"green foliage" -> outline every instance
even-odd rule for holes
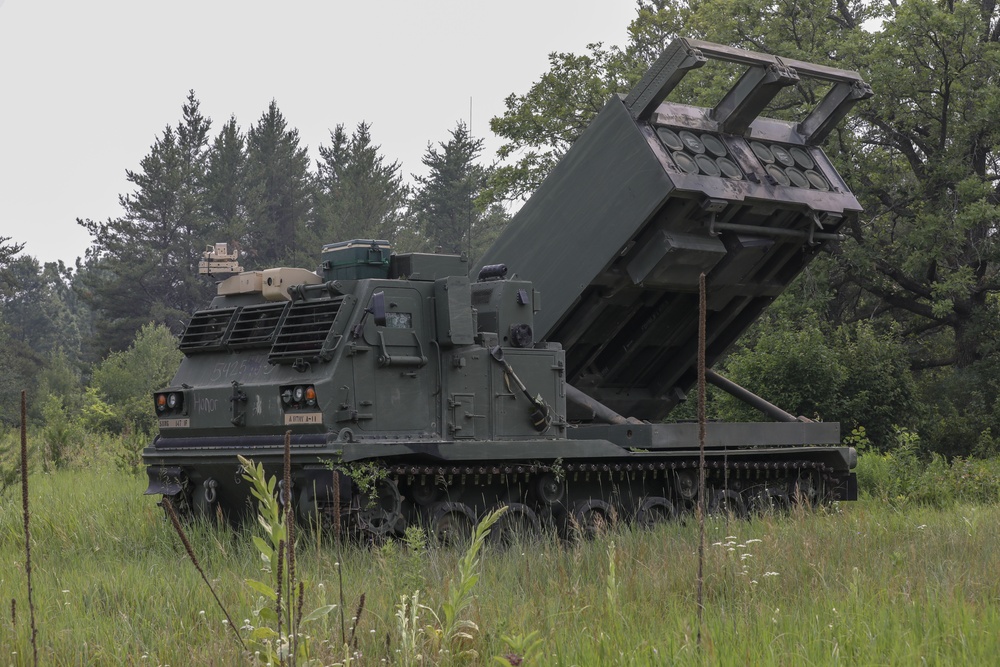
[[[509,96],[505,113],[490,124],[506,141],[499,155],[509,161],[496,172],[493,187],[498,195],[519,197],[531,192],[614,92],[625,92],[676,33],[805,61],[831,64],[860,72],[877,93],[833,133],[824,147],[866,210],[821,270],[801,277],[815,282],[812,293],[792,287],[800,295],[821,297],[807,306],[824,315],[827,335],[836,335],[838,325],[850,326],[859,362],[840,369],[803,368],[802,380],[771,399],[818,412],[827,418],[857,410],[850,424],[866,424],[874,441],[888,442],[894,422],[920,426],[926,448],[949,453],[968,453],[1000,426],[994,414],[999,390],[987,380],[998,353],[1000,268],[1000,191],[997,172],[1000,136],[995,120],[1000,110],[1000,43],[997,39],[995,7],[978,2],[824,2],[809,0],[792,5],[751,0],[701,0],[697,2],[639,1],[636,19],[629,25],[629,42],[621,49],[590,45],[585,54],[552,54],[548,70],[525,94]],[[710,106],[734,80],[735,68],[710,65],[690,73],[670,98]],[[825,94],[825,86],[804,82],[779,94],[766,113],[780,118],[797,118]],[[899,389],[865,371],[865,360],[872,359],[871,369],[897,366],[899,345],[904,345],[911,368],[919,373],[925,406],[915,405],[908,374]],[[813,396],[808,382],[836,381],[843,376],[842,398]],[[892,332],[891,360],[872,347],[887,332]],[[850,323],[872,321],[875,339]],[[887,394],[888,399],[870,411],[868,397]],[[949,372],[985,363],[988,367],[969,374]]]
[[[696,522],[672,522],[650,531],[611,531],[616,546],[618,606],[607,605],[608,545],[604,540],[567,544],[545,535],[527,549],[483,550],[474,603],[466,613],[482,630],[460,646],[476,650],[480,658],[430,653],[427,633],[416,635],[416,650],[407,661],[396,615],[401,595],[393,559],[380,569],[370,547],[347,545],[339,556],[333,549],[302,549],[296,565],[320,597],[336,588],[336,561],[359,576],[345,578],[345,594],[351,598],[367,592],[366,612],[378,631],[358,633],[358,664],[495,664],[506,655],[510,665],[656,665],[785,664],[790,656],[811,664],[919,664],[922,656],[940,664],[992,664],[1000,635],[1000,582],[995,575],[1000,506],[961,503],[944,510],[914,503],[892,504],[870,497],[823,511],[760,518],[751,522],[707,520],[703,645],[695,645]],[[40,664],[253,664],[254,656],[241,653],[211,594],[192,567],[178,565],[184,554],[152,498],[142,495],[146,478],[94,466],[31,476],[35,603],[44,611],[39,634]],[[196,522],[187,526],[188,536],[223,603],[232,610],[247,605],[246,577],[263,563],[250,538],[261,529]],[[20,502],[0,502],[0,591],[8,602],[17,597],[17,623],[4,616],[0,645],[23,656],[30,643],[23,584],[23,540]],[[437,608],[464,552],[433,548],[421,556],[429,588],[416,601]],[[316,664],[331,665],[345,662],[335,624],[330,616],[309,623],[311,657]],[[407,604],[418,613],[416,628],[424,631],[430,612]]]
[[[244,241],[244,252],[260,266],[301,265],[303,233],[311,204],[312,186],[306,149],[300,145],[298,131],[290,127],[273,99],[267,109],[247,133],[246,142],[247,161],[246,168],[247,235]],[[312,261],[313,252],[307,254]]]
[[[499,148],[498,157],[502,159],[514,158],[515,162],[502,164],[491,174],[489,195],[492,200],[519,199],[531,194],[614,94],[628,90],[645,69],[630,52],[623,52],[615,47],[606,50],[601,43],[587,45],[588,54],[554,53],[549,54],[549,70],[523,95],[511,94],[505,99],[506,112],[490,121],[490,130],[507,141]]]
[[[214,224],[218,226],[219,240],[231,240],[238,247],[242,247],[247,235],[247,190],[246,175],[247,165],[246,140],[237,123],[235,117],[230,117],[214,140],[207,157],[205,180],[205,192],[207,211]]]
[[[476,527],[469,545],[458,562],[458,578],[449,582],[446,597],[437,611],[420,602],[420,590],[401,597],[395,613],[401,648],[402,665],[424,664],[428,661],[440,662],[457,658],[476,660],[480,654],[469,646],[480,629],[476,623],[463,617],[473,600],[473,590],[479,580],[479,555],[492,527],[506,511],[507,507],[501,507],[484,516]],[[421,625],[421,612],[428,612],[434,620],[433,624]]]
[[[24,249],[25,243],[11,243],[12,237],[6,236],[0,236],[0,280],[4,281],[0,285],[5,291],[11,287],[11,281],[10,277],[6,272],[6,266]]]
[[[956,457],[950,460],[936,453],[921,457],[919,438],[909,431],[901,430],[897,433],[897,445],[889,452],[862,451],[857,469],[859,487],[865,495],[894,506],[923,505],[939,508],[951,508],[960,503],[979,503],[990,504],[1000,502],[1000,459],[984,459]]]
[[[10,336],[4,322],[0,319],[0,366],[3,370],[0,374],[0,427],[6,426],[12,427],[20,424],[20,398],[22,390],[27,391],[29,406],[33,407],[38,394],[35,379],[44,366],[44,359],[25,345]]]
[[[20,465],[21,467],[19,432],[0,427],[0,498],[3,498],[5,494],[20,482]],[[29,466],[31,456],[29,451]]]
[[[845,431],[864,427],[866,435],[879,448],[889,447],[900,420],[912,414],[915,404],[916,386],[909,370],[907,354],[894,335],[878,333],[870,324],[863,322],[830,330],[809,310],[798,320],[782,318],[780,308],[774,316],[764,318],[755,329],[747,346],[735,351],[725,362],[724,375],[793,414],[843,423]],[[737,421],[760,420],[760,415],[754,409],[729,396],[717,399],[714,417]]]
[[[47,468],[49,464],[58,469],[65,466],[73,453],[82,447],[84,438],[83,430],[78,421],[70,418],[61,398],[53,394],[49,394],[44,400],[42,410],[44,425],[42,433],[43,440],[46,448],[44,462]]]
[[[151,392],[168,385],[182,357],[173,334],[163,325],[147,324],[138,331],[131,346],[125,351],[111,353],[94,369],[86,397],[86,405],[83,412],[84,423],[91,429],[116,433],[130,432],[149,433],[156,429],[157,423]]]
[[[251,483],[251,493],[257,501],[257,522],[263,528],[266,539],[254,535],[252,539],[269,580],[265,582],[253,579],[245,580],[250,591],[262,596],[252,611],[254,627],[250,629],[249,639],[264,655],[269,664],[274,662],[296,664],[298,660],[308,661],[310,654],[309,636],[301,632],[302,625],[321,620],[334,609],[336,605],[322,605],[302,617],[301,599],[296,607],[296,596],[303,596],[307,585],[295,572],[293,557],[295,545],[287,523],[288,514],[279,502],[275,492],[277,477],[267,477],[263,465],[238,455],[244,479]]]
[[[458,639],[472,639],[470,632],[478,631],[478,627],[472,622],[461,617],[473,601],[472,591],[479,579],[479,554],[492,527],[506,511],[505,506],[488,513],[476,526],[471,542],[459,562],[458,579],[449,584],[447,599],[442,603],[438,619],[441,623],[441,637],[446,645],[451,645]]]
[[[388,162],[380,152],[381,147],[372,143],[370,124],[361,121],[349,138],[343,124],[338,124],[330,134],[330,146],[319,146],[320,159],[317,165],[317,181],[316,204],[311,225],[317,250],[324,243],[357,239],[384,239],[396,245],[397,237],[408,225],[407,200],[410,191],[403,181],[398,161]],[[404,250],[419,250],[422,248],[400,248]]]
[[[212,286],[197,276],[197,263],[201,252],[215,234],[206,206],[204,181],[211,121],[200,114],[199,103],[191,90],[182,109],[182,118],[175,128],[168,125],[142,160],[138,171],[127,170],[127,178],[136,190],[120,197],[124,215],[104,222],[77,220],[92,235],[92,245],[87,251],[87,261],[79,276],[82,297],[89,306],[101,315],[96,319],[99,357],[109,350],[123,350],[141,326],[151,321],[179,330],[178,324],[207,299]]]
[[[501,635],[502,640],[509,650],[504,656],[494,656],[494,662],[505,667],[512,667],[516,665],[528,665],[533,664],[535,653],[539,650],[543,643],[539,636],[539,632],[535,630],[525,635]]]

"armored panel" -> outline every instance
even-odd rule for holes
[[[447,345],[469,345],[473,343],[475,333],[473,311],[471,307],[471,292],[469,280],[466,276],[452,276],[435,281],[435,296],[437,339],[439,343]]]
[[[537,339],[535,333],[535,319],[534,298],[536,293],[529,282],[514,280],[493,280],[474,283],[471,287],[473,307],[477,310],[477,331],[496,334],[501,345],[523,348],[531,348]]]
[[[535,338],[561,343],[566,352],[568,382],[622,414],[656,421],[666,415],[695,381],[699,275],[705,273],[709,300],[707,355],[710,364],[722,354],[827,243],[838,239],[838,229],[862,208],[818,145],[856,102],[872,93],[856,73],[692,40],[676,40],[627,97],[611,99],[483,257],[479,266],[503,263],[521,279],[531,281],[545,297],[545,308],[534,317]],[[743,69],[729,92],[711,109],[666,100],[687,73],[715,59]],[[758,116],[781,90],[811,77],[830,90],[801,121],[775,120]]]
[[[451,276],[466,276],[469,270],[468,259],[464,256],[441,254],[415,253],[406,253],[392,256],[389,278],[428,281]]]

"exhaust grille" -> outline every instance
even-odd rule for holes
[[[216,309],[197,311],[192,317],[181,337],[179,349],[186,353],[215,351],[223,349],[223,342],[226,334],[230,327],[237,308]]]
[[[333,331],[334,323],[345,297],[338,297],[333,299],[294,302],[290,305],[280,326],[268,359],[269,363],[295,363],[299,360],[306,361],[328,361],[332,356],[338,337]]]
[[[259,347],[271,347],[288,305],[283,302],[246,306],[241,308],[235,319],[233,327],[227,341],[228,346],[233,349],[239,349]]]

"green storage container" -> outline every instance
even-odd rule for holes
[[[349,241],[327,244],[323,247],[321,269],[324,280],[353,280],[369,278],[388,278],[389,273],[391,249],[388,241],[357,239]]]

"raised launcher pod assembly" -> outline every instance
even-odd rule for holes
[[[392,253],[385,241],[357,240],[326,245],[318,272],[282,268],[236,275],[224,282],[210,306],[194,313],[179,345],[186,355],[171,385],[153,396],[161,433],[144,452],[151,494],[162,494],[193,515],[246,514],[249,496],[236,455],[263,462],[269,474],[280,474],[285,434],[290,432],[292,499],[299,518],[331,520],[375,540],[423,524],[442,541],[466,533],[485,512],[501,504],[510,507],[494,533],[576,527],[588,532],[615,518],[649,524],[690,509],[697,495],[698,427],[693,423],[657,424],[687,393],[696,380],[699,275],[707,274],[707,362],[715,362],[860,206],[818,145],[855,104],[872,91],[852,72],[684,39],[675,41],[628,96],[612,98],[472,272],[463,256]],[[707,424],[706,451],[710,509],[741,513],[751,509],[856,497],[855,450],[840,445],[839,425],[799,419],[709,371],[708,380],[758,408],[776,422]],[[666,100],[686,73],[714,58],[746,69],[731,90],[711,109]],[[829,84],[827,96],[798,123],[758,117],[775,95],[805,77]]]

